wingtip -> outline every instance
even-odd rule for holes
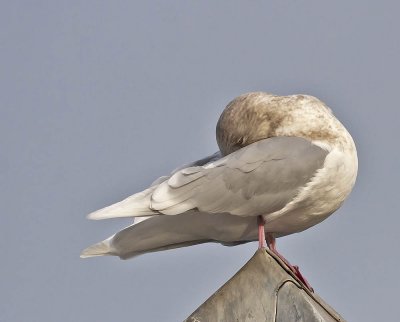
[[[97,212],[93,212],[89,214],[85,217],[88,219],[91,220],[97,220],[101,219],[97,214]]]
[[[100,220],[114,218],[118,217],[122,217],[124,216],[114,214],[111,210],[110,212],[110,207],[106,207],[106,208],[101,209],[88,214],[86,217],[87,219],[92,220]]]

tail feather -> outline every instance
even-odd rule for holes
[[[146,253],[182,247],[194,245],[209,242],[217,242],[228,245],[247,242],[257,239],[258,235],[256,217],[244,217],[234,216],[227,214],[211,214],[195,212],[189,212],[182,214],[173,216],[163,215],[158,215],[151,217],[147,217],[139,222],[127,227],[109,238],[101,242],[89,247],[82,252],[81,257],[87,257],[109,255],[119,256],[122,260]]]
[[[111,249],[111,241],[114,236],[111,237],[103,241],[88,247],[82,251],[81,255],[79,256],[82,258],[94,257],[99,256],[109,255],[113,255]]]

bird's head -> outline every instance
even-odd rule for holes
[[[339,143],[341,135],[345,129],[333,115],[331,110],[322,102],[313,96],[303,95],[279,96],[262,92],[253,92],[239,96],[229,103],[221,115],[217,124],[216,132],[218,145],[223,155],[229,154],[243,147],[260,140],[272,137],[281,136],[292,136],[301,137],[314,141],[326,142],[332,144]]]

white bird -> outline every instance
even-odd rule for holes
[[[302,231],[324,220],[340,207],[351,191],[356,179],[358,164],[356,148],[352,137],[324,103],[314,97],[306,95],[279,96],[261,92],[243,94],[230,102],[221,115],[216,130],[219,151],[212,155],[177,169],[169,176],[159,178],[147,189],[133,195],[122,201],[92,213],[87,217],[94,220],[121,217],[135,217],[134,223],[107,239],[83,250],[81,257],[112,255],[125,259],[145,253],[211,242],[233,245],[259,240],[260,247],[264,247],[264,237],[273,252],[280,256],[275,247],[275,238]],[[302,278],[297,267],[290,267]]]

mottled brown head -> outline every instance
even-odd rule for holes
[[[297,136],[312,140],[326,141],[333,143],[338,140],[340,132],[346,131],[339,121],[338,122],[327,106],[315,97],[304,95],[280,96],[270,94],[262,92],[255,92],[241,95],[229,103],[221,115],[217,124],[216,133],[218,145],[223,155],[229,154],[243,147],[260,140],[277,136]]]

